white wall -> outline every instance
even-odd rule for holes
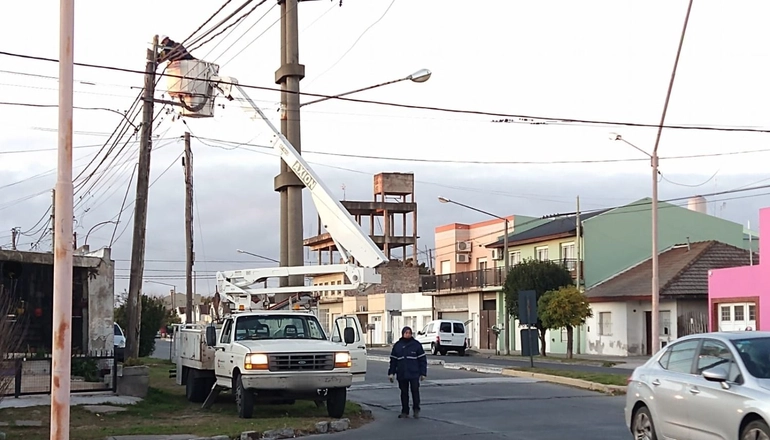
[[[480,330],[480,317],[479,319],[482,301],[482,293],[472,293],[468,295],[468,318],[466,319],[473,321],[467,326],[469,329],[471,334],[467,335],[471,342],[471,347],[478,348],[480,344],[479,334]]]
[[[515,351],[522,351],[522,344],[521,331],[525,328],[520,326],[520,321],[516,318],[513,322],[515,332],[514,339],[514,343],[511,349]],[[551,353],[551,341],[550,337],[546,337],[545,353]],[[540,349],[540,343],[539,332],[537,338],[538,349]],[[548,335],[548,333],[545,334]]]
[[[614,356],[646,356],[646,325],[645,312],[651,311],[651,303],[647,301],[600,302],[591,304],[593,316],[586,321],[586,330],[587,354]],[[668,344],[677,338],[677,326],[676,319],[678,311],[676,301],[660,301],[660,342]],[[610,312],[610,328],[609,334],[600,335],[599,326],[600,313]]]

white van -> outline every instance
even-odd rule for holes
[[[460,356],[464,356],[466,350],[469,346],[465,324],[461,321],[453,320],[440,319],[428,323],[422,330],[417,332],[416,337],[426,351],[430,350],[433,355],[446,355],[448,351],[452,351],[457,352]]]

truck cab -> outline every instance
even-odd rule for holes
[[[366,350],[359,321],[354,315],[336,318],[332,337],[327,336],[317,318],[311,312],[297,311],[276,311],[266,310],[236,314],[224,319],[219,334],[212,325],[206,328],[206,344],[215,350],[214,367],[216,386],[234,391],[240,418],[251,418],[255,402],[282,403],[292,403],[296,400],[310,400],[326,403],[330,417],[341,417],[345,407],[347,388],[354,382],[365,380],[366,369]]]

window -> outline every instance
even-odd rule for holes
[[[719,341],[711,339],[706,339],[701,346],[700,352],[698,356],[697,365],[697,374],[701,374],[704,371],[719,366],[724,367],[728,372],[728,382],[738,382],[740,371],[734,359],[732,354],[726,345]]]
[[[220,340],[221,343],[226,344],[230,343],[231,341],[232,327],[232,319],[227,319],[224,324],[223,329]]]
[[[360,342],[360,335],[357,324],[355,318],[349,317],[345,318],[340,318],[335,320],[335,321],[332,339],[333,342],[343,342],[342,335],[346,327],[351,327],[355,330],[355,338],[354,342]]]
[[[612,334],[611,329],[612,331],[611,320],[611,312],[599,312],[599,336],[611,336]]]
[[[737,305],[733,306],[734,312],[734,320],[737,321],[743,321],[745,318],[745,308],[743,304],[739,305]]]
[[[521,263],[521,252],[519,251],[514,251],[509,253],[510,257],[509,265],[516,265]]]
[[[433,333],[434,331],[435,323],[430,323],[426,328],[426,333]]]
[[[485,258],[478,258],[477,261],[477,270],[483,270],[487,269],[487,259]]]
[[[745,367],[749,374],[759,379],[770,379],[770,369],[766,368],[767,359],[770,358],[770,338],[764,337],[749,337],[751,338],[737,339],[731,341],[739,353]]]
[[[729,306],[722,306],[720,307],[721,313],[721,321],[725,322],[727,321],[731,321],[731,311]]]
[[[560,332],[560,342],[567,342],[568,340],[567,330],[566,327],[563,327]]]
[[[235,329],[235,341],[250,340],[273,339],[318,339],[322,340],[326,339],[320,324],[314,316],[292,315],[250,315],[236,318]]]
[[[452,328],[451,323],[447,322],[441,322],[440,325],[440,329],[439,331],[443,333],[450,333],[452,332]]]
[[[561,258],[564,260],[571,260],[576,258],[575,255],[575,244],[573,243],[569,243],[565,244],[561,244]]]
[[[453,323],[453,333],[465,333],[465,328],[464,324],[460,323]]]
[[[122,331],[118,324],[114,324],[114,336],[124,336]]]
[[[427,325],[432,319],[432,315],[425,315],[422,317],[422,321],[423,325]]]
[[[666,336],[670,335],[671,321],[671,311],[659,311],[659,336]]]
[[[750,321],[755,321],[756,319],[756,305],[752,304],[751,303],[748,307],[749,313],[748,311]]]
[[[535,249],[535,252],[537,260],[542,261],[546,261],[549,259],[548,248],[549,247],[541,247]]]
[[[668,350],[667,356],[662,357],[660,362],[662,367],[670,371],[680,373],[691,374],[692,370],[692,364],[696,354],[696,350],[700,341],[697,339],[694,339],[672,344]]]

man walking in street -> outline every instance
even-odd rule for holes
[[[401,338],[394,344],[390,358],[390,364],[388,373],[390,382],[394,382],[394,374],[398,382],[401,394],[401,411],[398,418],[409,418],[409,394],[411,390],[414,417],[419,419],[420,411],[420,382],[424,380],[427,375],[427,358],[422,345],[412,337],[412,329],[408,326],[403,328]]]

